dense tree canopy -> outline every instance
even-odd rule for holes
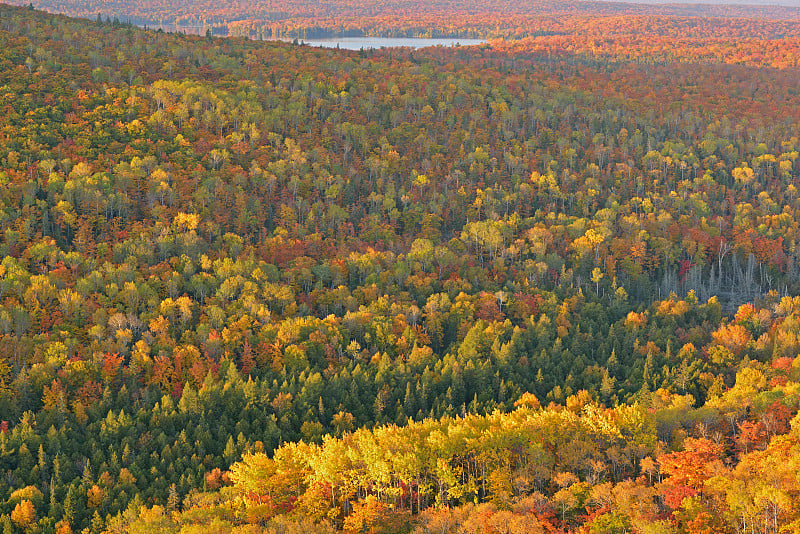
[[[778,531],[798,520],[795,464],[800,277],[798,170],[800,107],[796,28],[755,19],[597,18],[605,36],[592,36],[590,19],[569,18],[565,34],[470,47],[350,52],[293,45],[147,31],[113,21],[94,23],[2,4],[0,14],[0,472],[0,525],[6,532],[197,531],[329,531],[618,532]]]
[[[88,2],[84,0],[11,0],[11,4],[30,5],[52,12],[87,18],[104,17],[175,31],[204,34],[207,30],[225,34],[266,38],[279,37],[298,37],[307,38],[331,35],[357,35],[420,37],[515,37],[585,33],[604,35],[611,33],[638,34],[673,32],[673,36],[686,37],[696,32],[707,37],[731,36],[741,39],[743,30],[749,34],[777,38],[797,36],[800,11],[797,7],[760,5],[666,4],[646,5],[633,3],[549,0],[494,0],[489,3],[477,0],[460,0],[456,2],[441,0],[347,0],[335,2],[320,2],[309,0],[256,1],[219,3],[208,0],[193,0],[179,3],[162,0],[108,0],[101,2]]]

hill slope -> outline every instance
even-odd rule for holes
[[[451,49],[350,52],[271,43],[171,35],[116,23],[99,24],[0,5],[0,333],[0,497],[3,528],[101,530],[110,518],[126,510],[135,521],[143,504],[190,508],[199,490],[226,482],[222,473],[244,453],[272,452],[285,442],[322,443],[323,437],[389,425],[452,425],[455,416],[478,422],[511,411],[520,399],[549,405],[546,415],[591,405],[694,403],[711,409],[656,436],[645,453],[654,457],[696,432],[747,452],[765,446],[795,411],[792,361],[797,349],[798,235],[797,173],[799,104],[796,37],[735,39],[737,27],[765,28],[759,21],[675,20],[672,28],[603,18],[602,27],[623,29],[604,38],[579,34]],[[396,480],[378,489],[365,482],[351,499],[333,498],[330,519],[341,528],[359,500],[394,505]],[[610,478],[591,479],[583,466],[572,473],[584,483],[619,481],[642,474],[641,457]],[[559,486],[551,471],[536,490],[552,498]],[[739,374],[746,378],[733,401],[720,404]],[[512,485],[504,507],[530,490]],[[683,39],[675,35],[690,22],[696,33]],[[476,500],[495,500],[495,490],[482,489]],[[442,488],[421,491],[430,505]],[[577,511],[567,528],[584,523]],[[466,492],[446,502],[463,505]]]

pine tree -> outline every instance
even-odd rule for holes
[[[403,410],[406,415],[411,416],[415,414],[417,410],[416,399],[410,382],[407,382],[405,395],[403,403]]]
[[[49,487],[49,495],[50,499],[49,510],[49,515],[54,516],[54,512],[60,504],[57,499],[57,485],[55,475],[52,475],[50,480]]]
[[[224,450],[223,456],[227,463],[231,464],[235,461],[238,454],[236,448],[233,436],[229,436],[229,437]]]
[[[74,486],[71,485],[68,490],[66,496],[64,500],[63,512],[62,519],[68,523],[72,525],[75,520],[75,493]]]
[[[100,534],[103,532],[105,524],[102,518],[97,510],[93,514],[91,521],[91,530],[92,534]]]
[[[169,490],[167,502],[167,506],[168,510],[173,511],[177,511],[180,503],[180,498],[178,494],[176,485],[177,484],[173,483],[169,486]]]
[[[87,459],[84,469],[82,477],[82,480],[87,483],[92,483],[93,481],[93,475],[90,461]]]

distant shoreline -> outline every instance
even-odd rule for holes
[[[426,38],[422,37],[387,37],[365,36],[332,36],[319,38],[273,37],[264,39],[256,37],[250,39],[264,41],[296,42],[303,45],[330,48],[338,48],[350,50],[387,48],[398,47],[423,48],[429,46],[472,46],[486,43],[486,39],[447,37]],[[160,25],[154,26],[140,25],[140,27],[158,31],[196,35],[204,35],[209,28],[213,36],[227,37],[232,36],[228,31],[215,33],[215,29],[224,29],[220,27],[196,25]]]

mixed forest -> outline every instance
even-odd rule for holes
[[[765,21],[778,26],[774,31],[796,33],[800,14],[800,7],[776,6],[689,4],[640,5],[606,1],[584,0],[457,0],[344,0],[333,2],[310,0],[239,0],[222,3],[212,0],[195,0],[180,2],[168,0],[9,0],[9,3],[85,18],[102,17],[175,31],[243,36],[265,39],[276,38],[316,38],[334,35],[339,36],[513,38],[572,34],[578,26],[585,26],[592,32],[603,33],[609,29],[602,19],[614,16],[628,21],[633,17],[662,17],[658,24],[668,24],[677,18],[684,18],[683,31],[694,28],[698,17],[703,17],[702,27],[707,31],[713,26],[713,19],[721,19],[727,23]],[[654,26],[644,27],[637,22],[637,30],[652,31]]]
[[[262,41],[156,32],[104,17],[90,21],[0,4],[0,532],[13,533],[558,533],[774,533],[800,530],[800,168],[800,38],[796,24],[759,18],[677,16],[660,10],[625,18],[618,14],[559,20],[562,31],[470,47],[347,51]]]

